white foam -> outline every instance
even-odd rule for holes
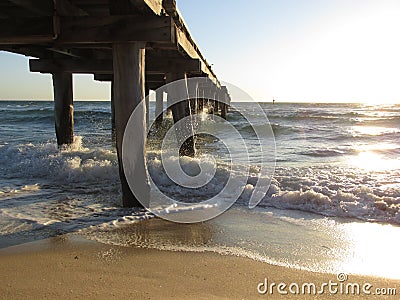
[[[394,223],[399,225],[400,204],[399,191],[394,189],[389,189],[384,191],[367,185],[373,183],[375,178],[367,177],[363,173],[348,175],[344,169],[338,170],[332,169],[330,173],[314,176],[314,181],[307,177],[307,180],[303,180],[301,176],[286,176],[282,177],[278,185],[272,184],[273,191],[261,204],[283,209],[293,209],[311,212],[327,216],[334,216],[350,218],[354,218],[362,220]],[[392,180],[395,180],[396,173],[392,173]],[[339,176],[336,172],[344,172]],[[311,172],[307,169],[305,173]]]
[[[120,226],[127,222],[142,220],[134,214],[119,208],[120,190],[116,154],[114,150],[101,148],[90,148],[82,146],[82,140],[79,136],[74,145],[59,150],[54,143],[10,145],[6,144],[0,147],[0,163],[6,177],[0,182],[0,210],[2,217],[1,233],[11,233],[46,226],[54,228],[83,228],[107,223],[107,226]],[[326,216],[333,216],[353,218],[364,220],[400,224],[400,191],[395,184],[400,176],[398,171],[386,172],[385,176],[355,169],[330,168],[317,166],[310,168],[278,168],[267,194],[260,205],[264,207],[269,206],[281,209],[287,209],[311,212]],[[196,203],[210,198],[221,191],[230,175],[235,179],[241,175],[227,164],[218,160],[214,176],[205,188],[193,190],[183,188],[171,181],[163,170],[159,158],[154,156],[148,159],[150,173],[159,186],[160,190],[188,202]],[[251,166],[247,185],[241,188],[243,192],[237,203],[246,207],[259,177],[259,167]],[[186,171],[195,173],[199,163],[209,163],[206,157],[193,159],[186,158],[180,162]],[[176,213],[173,208],[168,208],[169,213]],[[386,189],[382,188],[383,184],[388,185]]]
[[[116,180],[118,172],[115,151],[104,149],[90,149],[82,146],[82,138],[77,136],[73,145],[60,149],[53,143],[48,143],[36,145],[29,143],[14,146],[12,145],[4,145],[0,149],[0,162],[6,174],[13,177],[45,179],[51,181],[61,181],[62,183],[83,182],[101,180]]]

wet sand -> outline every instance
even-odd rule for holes
[[[300,287],[304,283],[315,283],[319,291],[322,283],[330,281],[338,282],[337,275],[315,273],[274,266],[244,258],[208,253],[174,252],[106,245],[77,238],[59,236],[38,242],[29,243],[0,250],[0,294],[2,299],[138,299],[315,299],[354,299],[355,295],[331,294],[326,289],[323,295],[280,295],[275,287],[272,294],[259,295],[256,286],[266,278],[272,283],[298,283]],[[371,293],[375,293],[375,288],[396,288],[400,294],[400,282],[397,280],[349,275],[347,282],[362,284],[367,282],[372,284]],[[398,296],[367,295],[363,294],[355,299],[397,299]]]

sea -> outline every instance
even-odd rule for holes
[[[75,141],[73,145],[59,149],[56,144],[52,101],[0,101],[0,248],[4,249],[29,242],[62,236],[76,235],[110,245],[158,249],[169,251],[214,252],[224,255],[240,256],[276,265],[318,272],[361,274],[400,279],[400,266],[396,257],[400,249],[400,104],[389,105],[301,103],[236,103],[227,116],[227,120],[239,132],[255,159],[245,160],[240,153],[231,160],[231,164],[249,164],[250,171],[243,192],[232,207],[219,216],[207,221],[191,224],[178,224],[164,220],[143,209],[122,208],[116,151],[112,137],[110,102],[94,101],[74,101]],[[240,176],[229,169],[226,159],[227,145],[235,145],[235,137],[223,131],[224,143],[212,136],[199,137],[196,145],[198,152],[195,162],[212,159],[218,165],[207,188],[187,189],[167,178],[160,162],[160,150],[156,147],[158,134],[149,135],[147,160],[150,174],[162,192],[190,202],[191,199],[204,200],[215,196],[222,189],[229,176]],[[266,194],[255,208],[249,208],[248,204],[252,191],[262,175],[259,171],[257,151],[259,143],[253,127],[267,121],[274,134],[274,153],[262,153],[275,159]],[[218,120],[206,114],[201,121],[210,127]],[[189,170],[194,162],[189,158],[183,162]],[[255,122],[250,124],[242,115],[250,115]],[[154,115],[154,103],[151,102],[150,116]],[[166,117],[165,121],[167,127],[171,121]]]

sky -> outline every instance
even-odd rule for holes
[[[220,80],[233,84],[250,94],[252,98],[258,101],[271,101],[273,97],[278,101],[303,102],[354,102],[377,103],[400,103],[400,0],[253,0],[243,1],[221,0],[203,0],[199,1],[177,0],[178,6],[195,40]],[[0,52],[0,99],[52,99],[51,75],[32,74],[28,72],[27,58],[11,54]],[[97,99],[102,100],[110,98],[110,85],[106,83],[95,83],[90,75],[74,75],[74,94],[76,99]]]

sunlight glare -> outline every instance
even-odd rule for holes
[[[392,133],[396,133],[400,132],[400,130],[396,128],[392,128],[373,126],[353,126],[350,131],[355,135],[361,134],[362,135],[378,136],[379,135]]]
[[[356,222],[352,223],[344,224],[344,234],[347,238],[349,242],[349,257],[344,261],[342,267],[343,271],[349,271],[356,269],[361,273],[368,274],[376,274],[380,276],[385,276],[393,278],[400,278],[397,265],[393,260],[392,253],[396,253],[400,246],[400,242],[395,238],[399,232],[399,228],[389,225],[384,225],[372,223],[361,223]],[[385,249],[389,252],[382,252],[382,249]]]
[[[387,171],[391,170],[400,169],[400,160],[396,159],[384,159],[381,155],[368,151],[361,152],[355,157],[350,159],[349,163],[361,169],[373,171]]]

